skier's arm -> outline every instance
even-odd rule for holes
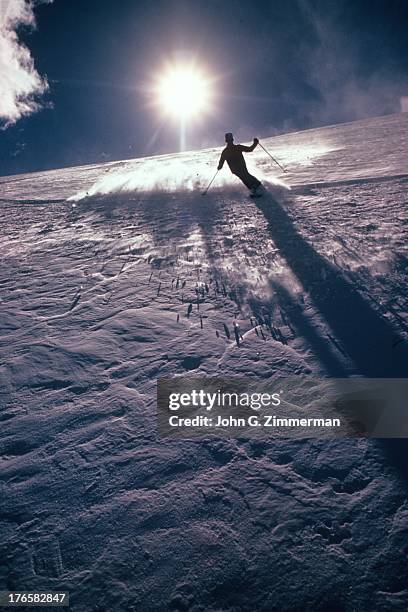
[[[225,160],[225,158],[224,151],[223,151],[220,157],[220,159],[218,165],[218,170],[221,170],[224,164]]]
[[[253,144],[250,146],[240,145],[240,147],[241,151],[248,152],[252,152],[258,144],[259,142],[258,138],[254,138]]]

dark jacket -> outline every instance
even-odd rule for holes
[[[252,152],[255,148],[259,142],[254,142],[251,146],[247,146],[238,144],[237,145],[232,143],[227,145],[223,151],[219,160],[218,169],[222,168],[225,161],[226,161],[232,173],[238,175],[247,173],[247,169],[245,161],[242,152]]]

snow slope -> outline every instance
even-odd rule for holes
[[[408,115],[400,114],[261,140],[289,171],[281,175],[261,149],[247,157],[249,167],[268,184],[269,195],[252,202],[241,185],[223,169],[206,198],[199,193],[212,177],[220,149],[0,178],[1,236],[0,416],[1,590],[69,590],[74,611],[201,610],[217,611],[326,610],[339,611],[406,610],[408,606],[407,536],[408,522],[406,440],[253,440],[242,438],[169,441],[157,436],[154,393],[158,376],[244,374],[265,381],[283,375],[407,377],[407,139]],[[237,348],[232,331],[236,321],[245,341]],[[266,319],[280,332],[278,341],[270,334]]]

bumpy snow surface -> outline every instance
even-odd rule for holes
[[[408,606],[408,522],[406,445],[404,440],[206,438],[194,441],[161,439],[156,428],[155,388],[157,376],[213,375],[246,375],[265,380],[281,375],[407,377],[407,139],[408,115],[397,115],[261,140],[288,170],[284,175],[259,148],[247,157],[249,168],[266,183],[269,192],[260,200],[249,200],[246,189],[224,169],[205,198],[200,193],[214,173],[220,149],[1,178],[0,363],[1,590],[69,590],[73,611],[327,611],[407,610]],[[237,347],[232,330],[237,322],[244,341]],[[280,332],[272,338],[265,316]]]

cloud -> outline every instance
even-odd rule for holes
[[[0,123],[4,129],[17,122],[20,118],[32,114],[41,107],[37,98],[49,88],[46,78],[39,75],[34,65],[34,61],[29,50],[18,38],[18,29],[22,26],[35,28],[34,5],[40,3],[29,0],[0,0]]]
[[[309,84],[319,93],[319,99],[304,104],[304,114],[312,123],[319,124],[336,123],[355,120],[366,117],[383,115],[399,111],[400,97],[407,91],[408,81],[405,73],[382,58],[377,63],[372,61],[369,54],[373,47],[373,36],[370,32],[351,35],[348,30],[341,27],[345,2],[338,2],[331,5],[331,9],[323,13],[316,10],[313,0],[298,0],[298,4],[315,35],[315,45],[308,49],[302,49],[304,70]],[[377,41],[377,45],[386,44],[387,39]]]

